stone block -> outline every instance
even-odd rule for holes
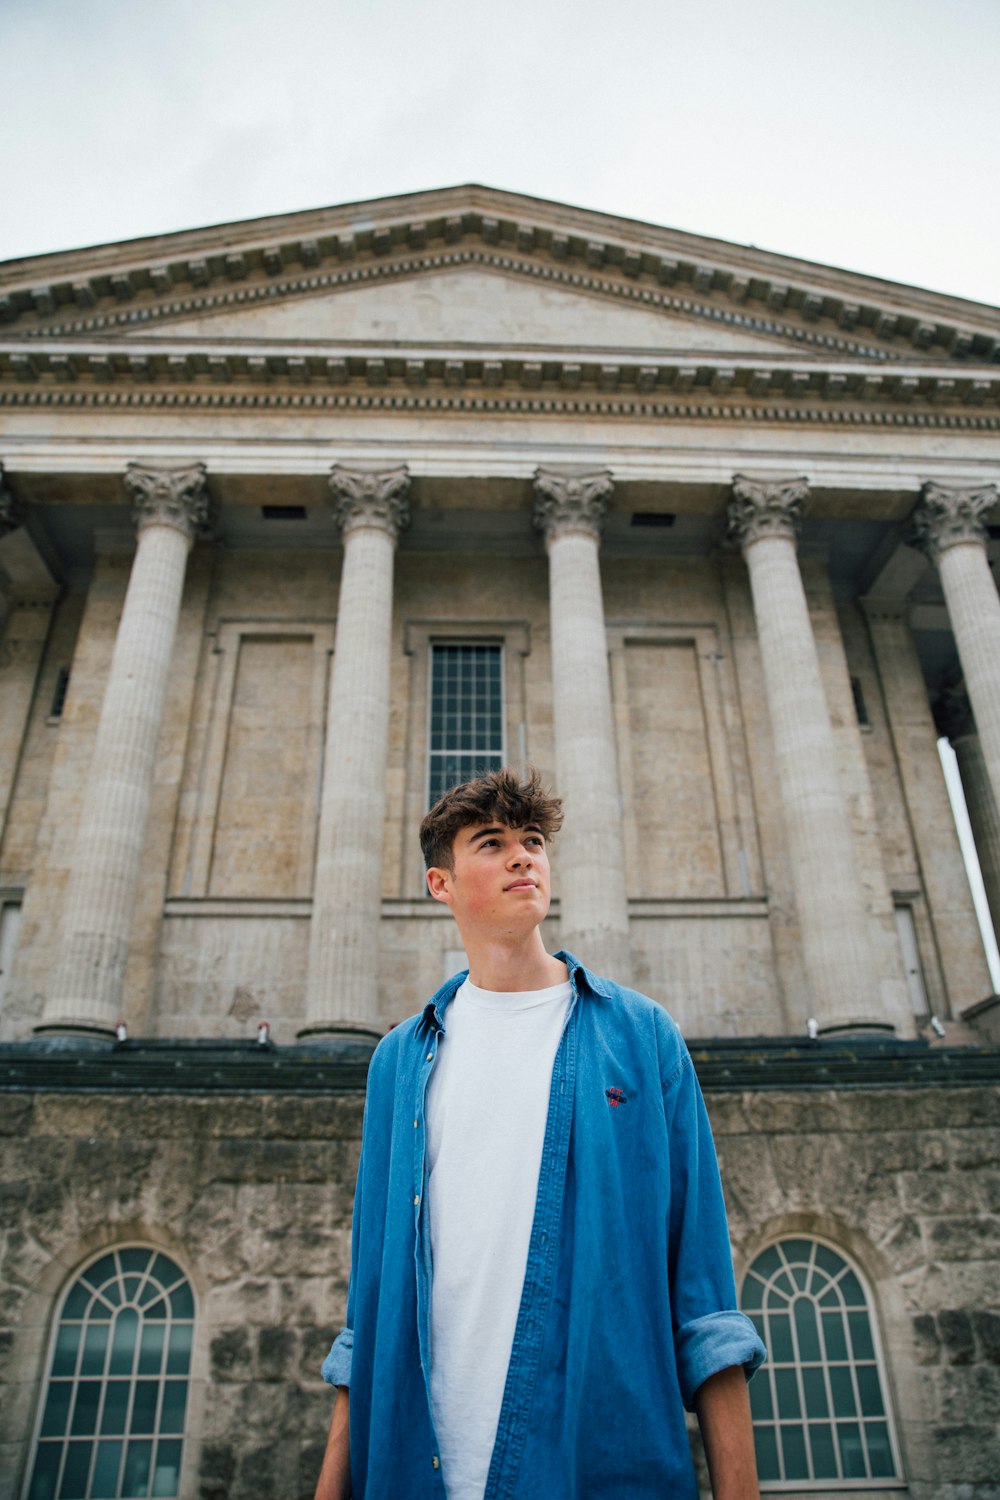
[[[945,1358],[949,1365],[967,1366],[973,1363],[975,1356],[975,1342],[972,1325],[969,1313],[961,1309],[944,1309],[937,1313],[936,1321]]]
[[[939,1363],[941,1358],[941,1343],[935,1318],[931,1314],[919,1313],[912,1318],[913,1339],[917,1361],[920,1365],[931,1365]]]
[[[938,1219],[931,1222],[928,1229],[928,1239],[931,1247],[938,1256],[956,1260],[991,1260],[995,1262],[1000,1258],[1000,1217],[965,1215]]]
[[[256,1373],[259,1380],[274,1381],[282,1380],[295,1373],[298,1361],[298,1338],[291,1329],[281,1326],[267,1326],[259,1329],[257,1334]]]
[[[223,1331],[216,1334],[210,1344],[210,1360],[213,1379],[220,1381],[246,1381],[251,1368],[251,1351],[250,1338],[246,1329],[241,1327]]]
[[[978,1352],[981,1359],[990,1363],[1000,1365],[1000,1311],[980,1308],[972,1310],[969,1315],[976,1339]]]

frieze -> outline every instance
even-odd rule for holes
[[[826,407],[680,401],[560,396],[421,394],[396,391],[243,390],[212,387],[189,389],[62,389],[47,387],[22,388],[0,386],[0,407],[163,409],[202,410],[351,410],[494,414],[533,414],[661,420],[763,423],[782,425],[853,426],[972,432],[1000,432],[1000,417],[928,410],[886,410],[842,405]]]

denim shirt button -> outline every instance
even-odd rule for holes
[[[429,1052],[426,1057],[426,1060],[429,1064],[433,1059],[433,1052]]]
[[[440,1468],[440,1461],[438,1456],[434,1455],[431,1460],[432,1464],[432,1467],[436,1470]]]
[[[420,1201],[420,1195],[416,1194],[413,1198],[413,1202],[414,1206],[418,1206]]]

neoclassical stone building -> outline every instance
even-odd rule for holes
[[[742,1299],[771,1347],[771,1367],[751,1388],[765,1485],[800,1496],[909,1490],[921,1500],[995,1495],[1000,1389],[1000,1021],[936,749],[939,732],[954,739],[994,920],[1000,921],[1000,606],[992,569],[1000,533],[1000,310],[687,234],[471,186],[23,260],[0,267],[0,589],[0,1061],[5,1145],[0,1493],[36,1500],[93,1496],[273,1497],[310,1494],[330,1404],[317,1365],[343,1310],[366,1063],[374,1041],[463,963],[447,913],[424,897],[416,827],[436,792],[475,766],[533,760],[566,800],[548,938],[666,1003],[690,1039],[718,1135]]]

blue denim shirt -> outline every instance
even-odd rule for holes
[[[738,1310],[719,1173],[705,1108],[687,1049],[668,1013],[651,999],[590,974],[572,955],[564,952],[574,992],[555,1062],[526,1270],[485,1500],[576,1500],[609,1495],[697,1500],[683,1413],[704,1379],[739,1363],[750,1376],[766,1354],[754,1327]],[[450,979],[419,1014],[389,1033],[375,1051],[370,1068],[353,1226],[353,1261],[345,1326],[322,1366],[326,1381],[349,1385],[353,1500],[445,1500],[445,1485],[429,1403],[431,1258],[426,1211],[425,1096],[445,1028],[446,1009],[465,975]]]

